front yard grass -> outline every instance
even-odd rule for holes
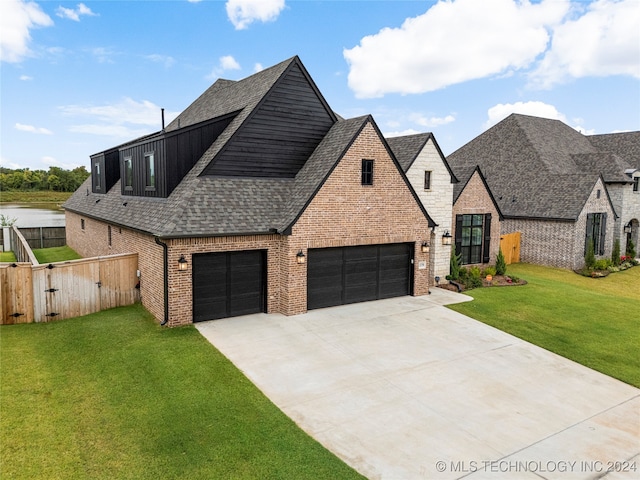
[[[362,477],[301,430],[273,404],[191,326],[170,329],[159,326],[140,304],[101,312],[85,317],[48,323],[5,326],[0,328],[0,470],[3,478],[22,479],[84,478],[89,479],[223,479],[316,478],[347,479]]]
[[[637,349],[640,344],[640,266],[599,279],[586,278],[570,271],[527,264],[508,265],[507,272],[527,280],[528,284],[524,286],[476,289],[464,293],[473,297],[475,301],[448,306],[452,309],[577,362],[640,388],[640,356]]]
[[[14,252],[10,251],[2,251],[4,252],[0,252],[0,262],[16,262],[16,258]]]
[[[54,247],[39,249],[33,249],[33,253],[40,264],[45,264],[58,262],[72,260],[81,259],[82,257],[70,247],[65,245],[60,247]]]

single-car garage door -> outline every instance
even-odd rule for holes
[[[265,312],[266,287],[265,250],[197,254],[193,254],[193,322]]]
[[[413,243],[391,244],[317,249],[309,249],[308,254],[307,309],[312,309],[407,295],[412,294],[413,274]]]

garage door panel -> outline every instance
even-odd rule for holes
[[[387,298],[410,294],[411,286],[413,244],[391,244],[389,245],[373,245],[309,250],[308,269],[308,290],[307,305],[309,309]]]
[[[200,254],[194,254],[193,259],[193,314],[194,322],[262,312],[265,311],[266,286],[265,275],[265,251],[241,251]]]

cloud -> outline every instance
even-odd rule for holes
[[[22,75],[18,78],[22,81],[29,81],[33,80],[33,77],[26,75]]]
[[[511,71],[527,67],[547,48],[550,38],[547,28],[561,21],[569,9],[569,0],[546,0],[532,5],[527,1],[503,0],[458,0],[439,2],[422,15],[406,19],[400,28],[384,28],[376,34],[364,37],[358,46],[343,51],[350,68],[347,82],[358,98],[380,97],[387,93],[413,94],[433,91],[458,83],[486,77],[507,74]]]
[[[407,130],[399,131],[393,131],[384,133],[383,135],[385,138],[389,138],[403,136],[418,134],[423,132],[418,131],[413,129],[405,129]]]
[[[451,123],[455,121],[455,117],[452,115],[448,115],[444,117],[431,117],[427,118],[420,114],[412,114],[410,117],[411,120],[420,125],[424,127],[435,127],[445,125]]]
[[[496,124],[511,114],[514,113],[558,120],[567,123],[566,116],[558,111],[555,106],[537,101],[531,101],[527,102],[518,102],[511,104],[498,104],[488,109],[488,119],[484,126],[486,129]]]
[[[234,26],[236,30],[246,29],[249,25],[255,21],[265,22],[274,21],[285,7],[285,0],[228,0],[226,4],[226,11],[230,21]]]
[[[96,106],[90,105],[70,105],[59,107],[62,114],[71,117],[85,118],[90,120],[89,122],[72,126],[69,130],[75,133],[80,133],[109,136],[132,139],[144,135],[161,128],[161,108],[148,100],[138,101],[126,97],[116,104]],[[180,113],[164,111],[168,123]]]
[[[45,27],[53,25],[52,19],[45,13],[41,9],[35,2],[26,2],[22,0],[0,0],[0,30],[2,33],[0,36],[0,60],[11,63],[18,63],[31,53],[28,46],[31,39],[30,30],[39,27]]]
[[[240,70],[241,68],[240,64],[236,61],[234,57],[230,55],[220,57],[218,67],[215,67],[212,71],[206,78],[212,80],[220,77],[224,72],[232,70]]]
[[[92,55],[96,58],[99,63],[114,63],[113,57],[120,54],[111,47],[96,47],[89,50]]]
[[[549,88],[556,84],[565,82],[572,79],[590,76],[600,77],[614,75],[627,75],[640,79],[640,9],[637,0],[598,0],[588,5],[586,13],[577,19],[568,21],[554,29],[551,47],[535,70],[530,75],[531,85],[540,88]]]
[[[16,123],[14,128],[20,131],[28,132],[38,134],[52,135],[54,133],[53,132],[45,128],[37,127],[30,125]]]
[[[260,63],[255,63],[253,71],[255,73],[261,72],[264,68],[262,64]]]
[[[170,68],[175,63],[175,59],[173,57],[159,54],[153,54],[143,57],[153,62],[163,64],[165,68]]]
[[[0,166],[11,169],[20,169],[25,167],[23,166],[18,164],[6,158],[0,156]]]
[[[72,170],[79,167],[84,166],[84,164],[76,163],[64,163],[57,160],[53,157],[49,156],[45,156],[41,158],[41,162],[46,165],[62,168],[66,170]]]
[[[96,16],[96,14],[88,7],[85,4],[81,3],[77,5],[76,9],[71,9],[59,6],[56,11],[56,15],[61,18],[66,18],[78,22],[80,21],[80,16]]]

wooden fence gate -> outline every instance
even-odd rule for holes
[[[64,319],[88,314],[114,307],[134,304],[140,298],[137,287],[137,254],[125,254],[42,265],[33,265],[26,263],[0,265],[0,306],[2,310],[0,317],[0,324],[45,322],[55,319]]]
[[[513,233],[501,235],[500,240],[500,247],[504,256],[506,264],[519,263],[520,261],[520,248],[521,232],[515,232]]]

